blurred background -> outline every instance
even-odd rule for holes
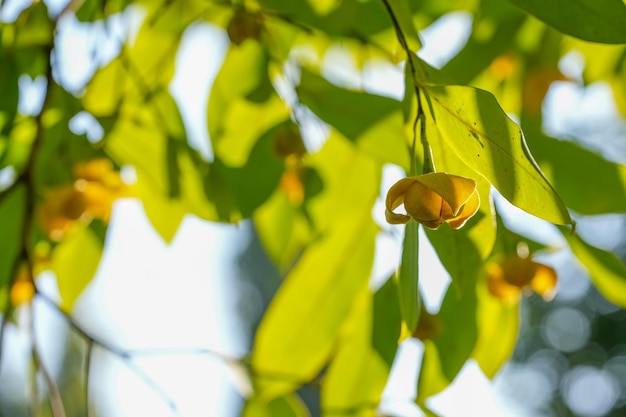
[[[244,221],[235,226],[212,224],[188,216],[171,244],[165,244],[152,228],[137,200],[123,199],[116,204],[101,265],[95,277],[75,306],[71,316],[98,344],[91,343],[42,297],[34,299],[34,308],[18,311],[18,326],[7,325],[0,372],[0,417],[51,416],[40,377],[33,378],[31,335],[41,347],[42,361],[59,383],[68,416],[239,416],[249,382],[240,361],[250,350],[255,330],[281,279],[265,254],[251,223]],[[433,410],[443,416],[548,416],[617,417],[626,415],[626,312],[607,301],[595,289],[551,225],[530,216],[497,199],[507,226],[550,247],[538,259],[558,270],[558,293],[551,303],[534,294],[522,300],[520,337],[511,360],[491,382],[470,361],[450,388],[429,400]],[[579,81],[585,61],[571,53],[558,66],[573,81],[556,81],[549,90],[543,108],[548,134],[589,147],[615,162],[626,163],[626,123],[617,113],[609,87],[598,82],[583,88]],[[205,156],[211,157],[205,112],[209,89],[226,51],[229,39],[223,30],[208,24],[195,24],[187,30],[177,57],[177,72],[170,88],[180,107],[190,139]],[[97,68],[117,53],[121,38],[140,16],[133,8],[114,18],[111,26],[81,23],[71,16],[63,17],[58,29],[60,62],[55,64],[55,78],[70,91],[77,91]],[[409,339],[402,345],[383,399],[381,413],[400,417],[424,415],[413,404],[421,342]],[[403,68],[379,64],[360,76],[350,57],[339,49],[327,55],[324,68],[329,79],[360,80],[367,91],[398,98],[403,93]],[[444,16],[422,32],[425,47],[418,55],[436,67],[443,65],[463,46],[471,30],[471,16],[461,12]],[[615,252],[626,262],[626,219],[624,215],[577,216],[579,232],[595,246]],[[426,306],[434,313],[449,281],[432,250],[425,249],[421,265]],[[397,266],[402,239],[389,228],[379,238],[373,280],[385,276]],[[42,79],[20,78],[20,111],[33,114],[41,107]],[[30,1],[10,0],[1,3],[0,20],[12,22]],[[98,125],[86,115],[75,118],[72,128],[99,141]],[[313,416],[318,414],[319,389],[311,385],[300,392]],[[51,301],[58,297],[54,275],[42,274],[37,281]],[[400,174],[391,166],[385,173],[383,190]],[[45,1],[52,15],[66,5],[64,0]],[[35,328],[28,328],[29,314],[37,316]],[[382,219],[382,199],[373,216]],[[33,409],[33,403],[43,404],[38,414]]]

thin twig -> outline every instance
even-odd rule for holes
[[[92,359],[92,354],[94,345],[94,341],[91,339],[87,339],[86,342],[87,346],[86,347],[85,359],[84,374],[85,403],[85,416],[90,417],[91,416],[90,397],[90,378]]]
[[[41,375],[47,390],[48,398],[53,417],[66,417],[66,415],[62,399],[58,386],[43,363],[38,346],[36,334],[34,327],[35,320],[34,313],[34,309],[31,309],[30,327],[31,351],[34,363],[37,370]]]
[[[425,127],[425,116],[420,95],[420,82],[417,76],[417,67],[415,63],[416,55],[409,46],[405,36],[388,0],[381,0],[383,3],[391,19],[399,42],[407,56],[407,64],[411,73],[417,104],[417,111],[413,126],[413,142],[411,152],[411,176],[416,174],[414,166],[416,139],[418,122],[421,123],[420,130],[420,138],[424,151],[424,156],[423,173],[434,172],[434,166],[432,156],[432,151],[427,139]]]

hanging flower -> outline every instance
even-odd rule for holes
[[[488,288],[491,294],[508,304],[514,304],[519,300],[523,292],[527,293],[533,290],[547,300],[553,299],[554,294],[554,290],[557,280],[557,276],[554,269],[546,265],[533,261],[528,257],[520,257],[516,255],[508,255],[499,261],[491,262],[487,265],[487,282]]]
[[[475,180],[468,178],[441,172],[436,172],[401,179],[389,189],[386,199],[386,220],[391,224],[403,224],[408,222],[411,218],[429,228],[436,229],[444,222],[448,223],[453,229],[459,229],[479,210],[480,200]],[[393,212],[400,204],[404,204],[407,215]]]

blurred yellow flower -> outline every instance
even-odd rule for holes
[[[99,158],[77,164],[73,168],[73,173],[76,179],[73,184],[47,189],[44,193],[44,200],[38,211],[39,221],[43,230],[48,233],[53,240],[60,240],[76,221],[80,220],[88,222],[94,219],[99,219],[105,222],[109,221],[113,202],[126,194],[126,186],[120,178],[119,172],[115,170],[111,161],[105,158]]]
[[[446,222],[454,229],[459,229],[479,210],[480,200],[475,179],[440,172],[436,172],[401,179],[389,189],[386,199],[386,220],[391,224],[400,224],[407,223],[411,217],[418,222],[431,229],[437,229],[442,223]],[[403,204],[408,215],[393,212],[400,204]]]
[[[557,276],[554,269],[546,265],[533,261],[529,258],[525,258],[514,255],[509,255],[499,261],[491,262],[487,265],[487,282],[488,288],[491,294],[508,304],[515,304],[520,298],[523,292],[527,293],[533,290],[547,300],[553,299],[554,291],[557,281]]]
[[[21,266],[18,271],[15,281],[11,287],[10,294],[10,301],[13,306],[18,306],[32,301],[36,291],[32,277],[26,266]]]

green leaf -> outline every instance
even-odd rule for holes
[[[243,166],[252,148],[262,134],[289,117],[288,109],[275,92],[269,79],[268,68],[269,59],[263,47],[257,41],[248,41],[237,47],[231,46],[213,85],[207,108],[207,116],[209,132],[215,153],[225,164],[235,167]]]
[[[626,308],[626,265],[613,253],[602,250],[591,245],[586,242],[577,235],[568,233],[568,231],[563,231],[563,234],[567,240],[573,253],[588,272],[592,282],[607,300],[623,308]]]
[[[440,310],[437,316],[441,323],[442,331],[434,336],[432,340],[424,341],[424,353],[418,381],[418,391],[415,403],[423,407],[427,398],[445,389],[455,378],[473,351],[477,341],[478,333],[476,313],[477,309],[476,279],[459,282],[454,282],[449,286]]]
[[[317,169],[324,185],[323,191],[308,204],[309,213],[319,235],[304,251],[297,264],[293,267],[272,301],[257,331],[252,354],[252,367],[259,396],[269,398],[294,389],[303,383],[311,380],[318,374],[332,352],[339,330],[350,312],[355,298],[367,288],[372,264],[377,228],[371,217],[371,209],[379,190],[380,175],[375,163],[359,154],[343,139],[333,134],[319,154],[311,155],[309,163]]]
[[[249,217],[263,203],[270,197],[278,185],[285,167],[284,161],[280,158],[276,151],[276,142],[280,135],[294,126],[291,121],[287,120],[280,123],[264,133],[254,145],[244,166],[240,168],[225,168],[225,177],[230,183],[237,201],[237,205],[243,217]]]
[[[491,191],[489,182],[467,166],[455,153],[448,150],[447,145],[430,120],[427,125],[428,140],[431,147],[436,170],[475,179],[480,197],[480,209],[460,230],[454,230],[448,227],[442,227],[435,231],[425,229],[429,239],[433,245],[441,261],[453,280],[460,281],[475,279],[477,272],[492,251],[496,238],[496,228],[490,195]]]
[[[353,142],[364,152],[385,163],[394,163],[408,170],[409,162],[406,140],[404,138],[403,120],[401,103],[390,98],[374,95],[359,91],[352,91],[338,87],[330,83],[323,78],[303,68],[300,83],[297,89],[300,101],[324,121],[332,126]]]
[[[270,305],[261,323],[256,336],[252,358],[252,365],[256,375],[257,387],[261,396],[271,397],[293,389],[304,382],[312,380],[318,373],[330,354],[339,329],[348,315],[357,294],[367,288],[374,250],[376,228],[368,211],[366,216],[360,213],[356,219],[328,234],[309,246],[298,263],[288,276]]]
[[[420,225],[416,222],[411,220],[406,224],[401,263],[399,270],[397,274],[399,298],[403,322],[409,335],[415,330],[419,319],[420,309],[420,302],[418,290],[419,272],[418,264],[419,248],[418,230]]]
[[[513,40],[527,18],[525,14],[507,3],[500,0],[481,1],[481,9],[477,14],[473,29],[468,40],[463,49],[441,68],[443,74],[460,84],[466,84],[473,80],[490,65],[493,60],[506,51],[511,49]]]
[[[187,212],[208,220],[220,220],[215,204],[206,196],[203,173],[209,171],[208,165],[192,157],[188,147],[178,146],[177,163],[178,178],[171,178],[168,161],[172,156],[167,154],[169,138],[159,129],[149,125],[139,125],[127,122],[119,122],[107,137],[105,145],[106,152],[120,165],[132,165],[136,170],[138,196],[142,201],[147,215],[154,227],[167,242],[171,241],[180,222]],[[179,195],[174,198],[171,194],[171,181],[176,181]]]
[[[56,276],[63,308],[69,312],[80,295],[94,277],[98,268],[103,248],[103,243],[86,225],[76,229],[66,236],[60,244],[56,246],[53,252],[51,267]]]
[[[338,416],[360,409],[361,413],[354,411],[351,415],[365,415],[369,411],[372,415],[380,401],[397,349],[400,332],[400,316],[397,293],[393,279],[389,279],[376,293],[366,292],[356,301],[352,311],[342,330],[337,351],[324,377],[321,396],[322,397],[322,416]]]
[[[372,347],[383,360],[390,366],[393,364],[398,346],[398,341],[401,331],[401,314],[399,302],[397,284],[394,279],[389,278],[386,283],[375,292],[373,302],[372,343]]]
[[[626,212],[626,166],[609,161],[597,154],[585,149],[574,143],[562,141],[542,135],[534,135],[529,138],[529,145],[542,170],[568,206],[580,214],[589,215],[617,212]]]
[[[407,0],[385,0],[391,9],[409,49],[413,52],[417,52],[422,46],[417,32],[413,23],[412,16],[413,15],[410,4]]]
[[[24,219],[25,193],[24,187],[19,186],[9,191],[7,190],[0,192],[0,290],[8,285],[10,281],[16,259],[20,251],[22,239],[22,228]]]
[[[478,335],[474,349],[471,356],[478,364],[485,375],[489,378],[493,378],[512,354],[518,338],[520,316],[519,309],[519,304],[508,305],[492,295],[487,288],[485,279],[478,281],[477,290],[478,303],[476,312]]]
[[[0,135],[6,135],[10,130],[14,119],[17,113],[18,100],[19,94],[19,88],[18,83],[19,73],[13,60],[10,55],[3,51],[0,45],[0,58],[3,63],[0,67],[0,96],[2,99],[0,102]],[[3,151],[0,151],[1,156]]]
[[[548,24],[566,34],[588,41],[606,43],[626,43],[626,5],[620,0],[555,0],[548,2],[540,0],[509,0],[514,4]]]
[[[244,417],[309,417],[310,415],[306,406],[298,395],[294,393],[289,393],[266,402],[257,397],[248,398],[244,406],[241,416]]]
[[[486,178],[505,198],[518,207],[536,216],[557,224],[571,224],[571,219],[564,204],[538,168],[528,150],[520,127],[507,117],[491,94],[483,90],[461,86],[441,86],[439,87],[426,87],[422,102],[428,108],[428,112],[444,142],[468,166]]]

